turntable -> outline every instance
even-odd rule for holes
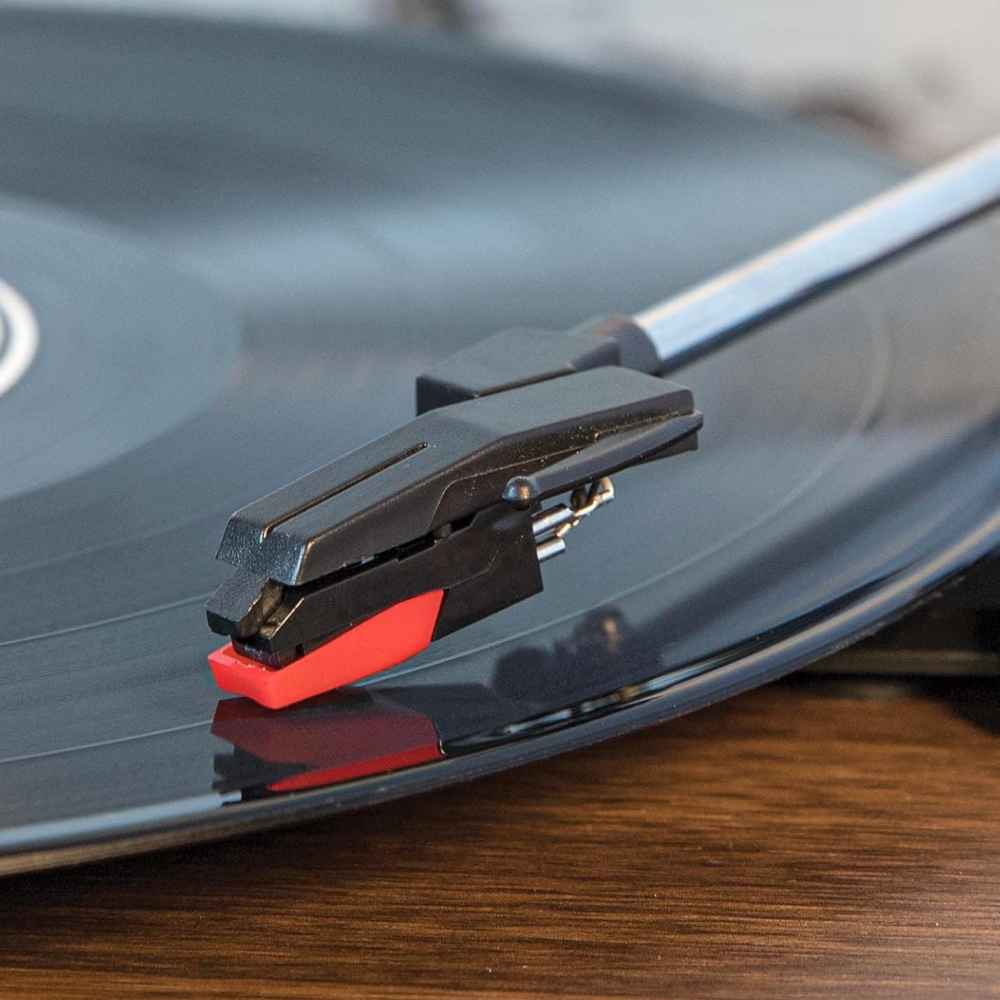
[[[787,302],[745,336],[676,356],[669,376],[693,392],[693,404],[664,403],[661,416],[705,414],[698,450],[651,463],[647,450],[616,479],[614,505],[587,518],[558,559],[545,560],[543,591],[496,608],[334,691],[308,690],[278,711],[217,687],[205,661],[221,641],[205,625],[205,603],[232,573],[214,554],[231,513],[412,420],[415,377],[506,328],[565,331],[590,316],[631,315],[708,280],[887,190],[904,178],[899,164],[800,125],[717,104],[662,85],[545,66],[448,42],[116,16],[3,11],[0,15],[0,216],[0,512],[3,528],[0,631],[0,871],[14,871],[193,840],[366,806],[562,752],[677,716],[783,675],[873,633],[971,570],[998,547],[998,225],[975,195],[956,226],[907,243],[906,252]]]

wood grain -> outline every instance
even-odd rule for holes
[[[639,997],[1000,996],[1000,769],[997,686],[992,682],[937,684],[919,691],[893,683],[838,685],[815,679],[769,688],[646,733],[490,779],[347,818],[232,841],[1,882],[0,994],[11,997],[188,996],[229,997]]]

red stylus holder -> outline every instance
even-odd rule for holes
[[[444,590],[434,590],[401,602],[377,614],[282,668],[273,668],[237,652],[230,643],[210,654],[208,659],[216,684],[225,691],[247,697],[268,708],[279,709],[337,688],[351,684],[387,669],[415,655],[428,646],[432,638],[444,594]]]

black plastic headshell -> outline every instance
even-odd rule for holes
[[[570,335],[534,335],[526,340],[536,346],[511,361],[511,335],[500,335],[444,363],[417,383],[423,413],[410,423],[236,512],[228,523],[217,557],[234,565],[238,572],[213,595],[207,609],[211,629],[231,637],[238,653],[279,668],[387,608],[434,589],[445,592],[433,633],[434,640],[542,590],[539,562],[562,549],[564,531],[613,496],[608,476],[634,465],[695,449],[701,419],[688,389],[613,362],[625,352],[639,357],[626,321],[614,320],[590,325]],[[570,504],[542,510],[542,502],[565,492],[573,494]]]

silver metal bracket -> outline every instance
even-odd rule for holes
[[[533,534],[537,543],[536,549],[539,562],[543,562],[560,554],[566,550],[566,535],[598,508],[612,501],[615,495],[614,486],[610,477],[603,477],[588,486],[575,489],[570,497],[569,504],[559,504],[539,512],[532,519]]]

